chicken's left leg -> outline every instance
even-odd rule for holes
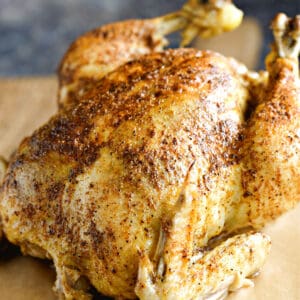
[[[272,24],[275,40],[272,51],[266,61],[269,77],[267,86],[261,95],[259,103],[249,121],[246,128],[243,151],[243,164],[242,183],[244,190],[244,196],[239,204],[234,218],[227,222],[226,227],[230,230],[240,227],[251,226],[255,228],[260,228],[269,221],[273,220],[300,202],[300,86],[298,57],[300,52],[300,15],[292,19],[283,14],[278,14]]]
[[[194,299],[223,299],[229,292],[252,283],[246,278],[257,272],[262,266],[270,248],[270,241],[268,237],[260,233],[251,232],[235,236],[210,249],[205,249],[195,255],[193,237],[195,230],[196,214],[200,205],[204,212],[206,208],[214,210],[204,199],[200,204],[197,196],[197,186],[188,178],[176,206],[176,211],[172,219],[167,221],[162,227],[156,254],[152,262],[145,252],[140,252],[140,260],[138,278],[135,291],[140,299],[151,300]]]

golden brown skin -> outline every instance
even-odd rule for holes
[[[121,67],[101,80],[75,108],[59,113],[20,146],[17,156],[10,165],[5,184],[1,205],[5,212],[3,219],[6,233],[13,242],[23,245],[28,241],[46,250],[54,260],[56,265],[65,265],[79,268],[80,273],[88,277],[98,290],[108,295],[122,295],[132,299],[136,277],[138,258],[137,248],[152,253],[157,241],[161,220],[168,217],[169,212],[179,196],[186,173],[194,161],[205,161],[208,165],[204,172],[207,186],[199,188],[199,198],[216,184],[226,178],[231,181],[232,168],[237,164],[236,154],[240,137],[239,127],[242,122],[244,101],[247,92],[227,59],[215,53],[179,49],[151,54]],[[221,192],[231,194],[231,185],[222,185]],[[22,231],[22,242],[18,231],[12,227],[18,223]],[[213,234],[219,233],[222,228],[212,226]],[[231,198],[226,198],[226,205],[230,204]],[[218,220],[210,221],[209,214],[207,222],[214,223]],[[204,232],[199,232],[200,240]],[[225,113],[232,113],[227,118]],[[215,171],[221,175],[215,176]]]
[[[90,283],[100,292],[108,296],[132,299],[193,299],[223,299],[228,292],[249,284],[248,277],[260,269],[269,250],[270,241],[264,234],[248,231],[227,239],[211,240],[218,235],[249,226],[259,228],[299,202],[300,159],[299,152],[300,125],[298,60],[286,53],[280,58],[277,49],[268,63],[269,79],[263,84],[238,63],[213,52],[188,49],[167,50],[158,53],[145,42],[153,29],[146,24],[142,34],[129,30],[138,43],[137,49],[123,59],[122,53],[113,53],[112,57],[121,57],[116,64],[110,65],[111,57],[95,59],[99,69],[90,69],[89,62],[84,61],[85,53],[93,53],[95,38],[105,39],[102,28],[79,39],[70,49],[61,65],[61,91],[71,83],[73,93],[60,98],[62,109],[46,124],[23,141],[10,163],[0,190],[0,212],[5,235],[12,242],[20,246],[24,254],[53,259],[57,272],[56,291],[65,299],[89,299],[88,288]],[[111,45],[118,42],[117,25],[108,25]],[[259,103],[250,118],[248,110],[253,104]],[[260,96],[256,94],[257,85],[264,87]],[[127,37],[120,49],[127,49]],[[137,53],[140,46],[147,55]],[[300,32],[296,25],[291,32]],[[86,41],[91,41],[91,49],[87,47]]]
[[[105,75],[123,64],[140,56],[155,51],[163,50],[164,40],[155,36],[156,29],[155,24],[152,20],[132,20],[106,25],[89,32],[76,40],[71,46],[65,55],[59,68],[59,82],[60,86],[59,97],[59,102],[60,108],[71,103],[75,105],[78,101],[78,89],[85,89],[86,85],[92,84],[92,80],[98,80],[105,76]]]

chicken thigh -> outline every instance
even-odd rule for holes
[[[187,43],[197,35],[208,36],[231,29],[240,23],[242,14],[228,1],[205,1],[201,3],[191,0],[178,12],[152,20],[123,22],[104,26],[81,37],[70,47],[60,66],[59,112],[44,125],[23,141],[9,162],[0,190],[0,213],[3,233],[9,241],[20,246],[24,254],[53,260],[57,274],[55,288],[61,299],[91,299],[90,286],[95,287],[101,294],[122,299],[223,299],[228,292],[251,284],[249,278],[260,270],[270,249],[270,239],[264,234],[256,231],[300,202],[300,116],[298,58],[300,45],[300,17],[290,19],[280,13],[271,24],[276,38],[272,50],[266,61],[267,71],[259,73],[251,72],[241,63],[213,52],[182,48],[163,50],[165,43],[164,35],[179,29],[183,30],[183,44]]]

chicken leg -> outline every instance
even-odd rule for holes
[[[83,99],[86,91],[104,76],[126,62],[132,60],[149,53],[162,51],[167,42],[165,36],[176,31],[182,30],[182,45],[188,45],[198,34],[202,37],[209,37],[220,34],[225,31],[229,31],[234,29],[239,26],[242,20],[243,13],[238,9],[229,0],[212,0],[208,1],[190,0],[178,11],[158,18],[142,20],[132,20],[114,23],[96,29],[87,33],[79,38],[72,44],[62,60],[59,69],[59,86],[58,99],[59,107],[61,108],[75,105]]]
[[[267,86],[258,97],[260,97],[259,103],[249,121],[245,130],[245,137],[243,149],[243,164],[242,183],[244,191],[244,195],[233,219],[228,221],[227,227],[231,229],[238,227],[250,226],[256,228],[260,228],[268,222],[273,220],[300,202],[300,97],[300,87],[298,58],[300,50],[300,15],[292,19],[283,14],[278,14],[272,24],[275,40],[272,51],[265,61],[269,75]]]

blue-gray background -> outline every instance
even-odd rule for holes
[[[54,73],[59,60],[72,40],[79,35],[90,29],[106,23],[129,18],[144,18],[160,15],[180,8],[186,0],[68,0],[0,0],[0,76],[42,75]],[[249,16],[253,16],[257,18],[264,29],[265,43],[262,54],[262,58],[268,49],[268,45],[272,38],[268,28],[269,22],[276,12],[282,11],[292,15],[300,13],[300,0],[235,0],[234,2]]]

